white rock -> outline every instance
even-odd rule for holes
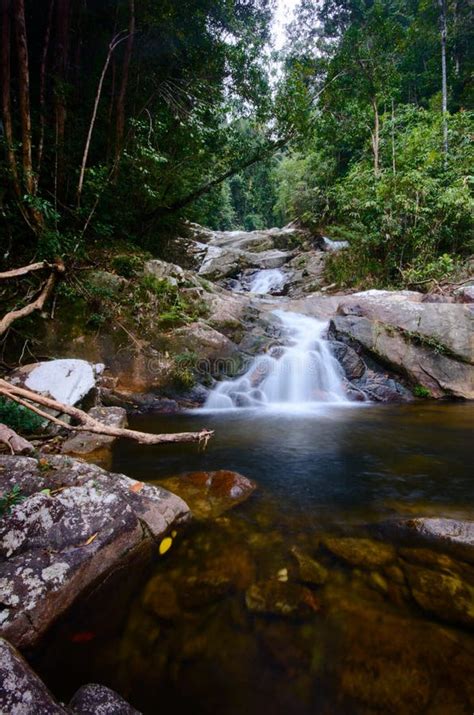
[[[41,363],[30,372],[25,382],[25,387],[41,393],[47,393],[60,402],[70,405],[77,404],[95,385],[94,366],[86,361],[78,359],[59,359]]]

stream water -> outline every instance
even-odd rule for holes
[[[153,483],[184,470],[236,469],[258,483],[250,499],[212,521],[198,522],[179,533],[167,555],[120,573],[86,601],[76,607],[51,635],[33,661],[55,694],[66,699],[82,682],[101,682],[114,688],[145,714],[161,712],[211,714],[344,715],[355,713],[431,713],[441,715],[473,712],[474,638],[468,627],[453,623],[447,603],[446,617],[425,611],[411,598],[404,574],[447,568],[442,556],[433,551],[409,549],[377,526],[404,515],[474,516],[472,461],[473,409],[465,403],[425,404],[349,407],[321,402],[320,409],[289,414],[264,410],[220,410],[210,413],[136,418],[131,426],[155,432],[195,429],[206,426],[217,431],[204,453],[192,445],[146,448],[122,442],[115,451],[113,469]],[[327,535],[378,538],[399,548],[391,564],[383,566],[351,564],[334,556],[324,545]],[[283,615],[255,613],[247,599],[252,585],[270,582],[283,589],[276,601],[306,603],[307,612]],[[327,573],[324,585],[302,585],[295,553],[311,555]],[[448,568],[469,582],[473,576],[473,567],[454,560]]]

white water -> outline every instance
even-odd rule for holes
[[[241,377],[219,383],[209,395],[203,408],[213,410],[241,407],[261,408],[275,406],[285,409],[303,409],[323,403],[349,403],[342,386],[342,370],[330,351],[328,344],[321,338],[328,323],[304,315],[278,310],[273,313],[281,320],[284,334],[287,339],[287,346],[275,345],[266,354],[256,357],[247,372]]]
[[[335,241],[326,237],[322,237],[328,250],[333,251],[337,251],[348,247],[349,245],[348,241],[341,240],[339,241]]]
[[[277,269],[264,269],[257,272],[253,278],[249,286],[249,291],[260,294],[267,294],[272,290],[280,290],[284,287],[285,281],[285,276],[281,270]]]

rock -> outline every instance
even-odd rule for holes
[[[83,276],[88,286],[101,292],[101,294],[107,294],[110,298],[125,291],[129,285],[129,281],[125,278],[116,274],[101,270],[87,270]]]
[[[310,616],[319,610],[320,606],[318,601],[312,592],[307,588],[288,582],[283,582],[276,580],[266,580],[252,584],[246,591],[245,598],[247,609],[253,613],[294,618],[304,618]]]
[[[71,700],[68,707],[74,713],[78,715],[141,715],[138,711],[127,703],[124,699],[111,689],[102,685],[94,684],[88,684],[81,687],[75,694]]]
[[[27,365],[14,371],[8,378],[11,383],[32,390],[49,395],[60,402],[70,405],[74,405],[83,399],[96,385],[97,377],[104,371],[104,364],[92,364],[84,360],[74,359],[59,359]]]
[[[314,585],[322,585],[328,580],[328,570],[320,563],[316,560],[312,558],[295,546],[290,550],[298,563],[299,571],[299,577],[301,581]]]
[[[321,543],[333,554],[352,566],[362,567],[372,569],[388,564],[395,559],[395,549],[389,544],[374,540],[365,538],[341,537],[328,537],[323,538]]]
[[[348,296],[341,301],[338,312],[344,315],[356,315],[398,330],[404,332],[406,336],[415,335],[429,344],[460,360],[470,363],[474,362],[474,351],[472,343],[472,337],[474,330],[474,315],[467,305],[455,304],[438,304],[422,303],[423,295],[409,292],[369,291]]]
[[[474,303],[474,278],[472,285],[463,286],[459,288],[454,292],[454,296],[457,302],[466,304],[470,304]]]
[[[363,392],[371,401],[375,401],[387,403],[396,402],[408,402],[414,399],[411,392],[400,383],[387,375],[376,373],[372,370],[367,370],[362,378],[353,380],[352,386]]]
[[[227,371],[233,368],[236,372],[238,368],[238,356],[239,352],[237,346],[223,334],[201,321],[197,321],[181,328],[174,330],[172,336],[169,341],[171,346],[176,353],[188,351],[197,354],[200,361],[208,361],[202,365],[202,372],[208,371],[212,372],[216,371],[219,372],[219,366],[214,365],[216,361],[223,360]],[[231,364],[227,359],[234,360],[236,364]]]
[[[17,650],[4,639],[0,637],[0,712],[6,715],[65,715],[68,711],[57,703],[42,681],[33,671]]]
[[[472,627],[474,626],[474,586],[466,582],[459,576],[426,569],[410,565],[405,565],[405,572],[412,595],[415,600],[422,609],[435,615],[442,620],[452,623]]]
[[[344,343],[337,341],[330,341],[331,352],[341,365],[348,380],[353,380],[362,377],[366,370],[366,366],[364,362],[354,349]]]
[[[173,285],[183,284],[186,279],[185,271],[180,266],[157,259],[153,259],[146,262],[144,266],[144,276],[151,276],[159,280],[166,280]]]
[[[117,437],[96,434],[88,432],[77,432],[63,443],[61,451],[65,454],[79,455],[105,467],[111,466],[111,448]],[[128,422],[126,410],[122,407],[108,407],[101,406],[90,409],[88,414],[95,419],[106,425],[122,428],[126,427]]]
[[[0,527],[0,632],[18,647],[33,647],[58,617],[88,588],[121,563],[132,562],[132,558],[152,546],[155,539],[161,539],[169,530],[186,521],[190,514],[187,505],[178,497],[162,489],[137,482],[123,475],[111,474],[94,465],[57,455],[40,460],[24,457],[0,457],[2,492],[17,483],[25,500],[15,505],[3,518]]]
[[[216,518],[226,511],[246,500],[256,488],[255,482],[236,472],[221,470],[212,472],[192,472],[167,478],[160,481],[161,485],[183,498],[189,506],[194,516],[198,519],[212,519]]]
[[[402,535],[416,536],[451,553],[464,560],[474,563],[474,521],[443,518],[416,518],[397,522],[387,525],[389,529],[394,530]]]
[[[340,340],[356,340],[372,357],[395,370],[407,376],[411,383],[426,387],[434,398],[449,395],[474,400],[474,367],[443,352],[443,348],[438,346],[436,342],[422,342],[412,334],[408,334],[379,322],[363,317],[344,316],[334,318],[331,331]],[[442,322],[443,316],[439,316],[438,320]],[[456,306],[446,306],[452,308]]]

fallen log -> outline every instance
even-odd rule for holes
[[[31,453],[35,451],[34,446],[28,441],[19,435],[12,429],[0,422],[0,442],[6,445],[10,450],[11,454],[20,454]]]
[[[47,267],[51,267],[46,261],[39,262],[20,267],[21,268],[14,269],[4,272],[0,272],[0,280],[14,278],[19,277],[25,275],[30,272],[41,270]]]
[[[34,412],[45,419],[50,421],[69,431],[78,432],[87,432],[121,438],[127,438],[146,445],[181,443],[193,443],[197,442],[205,447],[208,441],[214,432],[206,429],[196,432],[189,432],[165,434],[152,434],[104,424],[89,415],[79,408],[61,403],[49,397],[33,391],[13,385],[0,378],[0,394]],[[41,409],[38,405],[68,415],[77,421],[80,425],[71,425]]]
[[[15,321],[19,319],[27,316],[38,310],[42,310],[46,302],[52,293],[58,278],[66,271],[63,262],[55,264],[52,268],[52,272],[44,284],[39,294],[35,300],[21,308],[8,312],[0,321],[0,336],[4,334]],[[19,271],[23,269],[16,269],[16,275],[22,275]],[[31,266],[24,268],[32,270]],[[10,271],[10,275],[5,277],[13,277]],[[38,266],[40,264],[31,264]]]

